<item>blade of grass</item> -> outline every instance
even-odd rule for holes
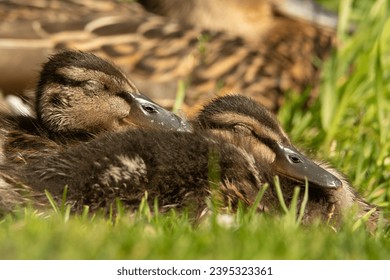
[[[339,2],[339,19],[337,31],[337,36],[340,41],[343,42],[345,38],[344,39],[345,36],[348,32],[350,28],[349,27],[349,19],[350,17],[353,0],[344,0]]]
[[[148,193],[146,190],[145,193],[142,199],[139,207],[137,213],[139,218],[146,218],[148,222],[150,222],[152,218],[152,214],[149,206],[148,199]]]
[[[68,186],[66,185],[63,191],[61,202],[61,209],[60,207],[61,213],[64,213],[66,209],[65,210],[66,205],[67,195],[68,190]]]
[[[277,195],[280,205],[282,209],[285,214],[288,214],[289,211],[287,206],[284,200],[284,198],[281,190],[279,178],[277,175],[274,179],[274,182]]]
[[[60,210],[57,204],[57,203],[51,194],[45,189],[45,194],[48,199],[50,204],[54,211],[57,215],[60,213]]]
[[[380,143],[382,145],[384,145],[386,141],[386,136],[388,129],[385,124],[386,124],[384,108],[386,101],[384,97],[386,89],[384,85],[383,76],[383,69],[381,59],[381,48],[379,42],[376,42],[376,46],[374,50],[375,54],[375,67],[374,65],[375,71],[375,91],[377,110],[377,117],[379,125]]]
[[[259,206],[262,199],[266,190],[267,190],[269,186],[268,184],[263,184],[261,188],[257,195],[255,200],[253,204],[248,212],[248,216],[249,218],[253,217],[253,215],[257,212],[258,206]]]
[[[303,217],[305,213],[305,209],[308,201],[308,182],[306,178],[305,180],[305,185],[304,194],[301,205],[300,206],[299,215],[297,219],[297,223],[300,224],[302,223]]]
[[[186,93],[186,84],[184,80],[182,79],[180,79],[177,83],[177,89],[175,101],[174,106],[173,104],[172,112],[177,114],[181,109],[183,105]]]
[[[320,95],[321,101],[321,122],[322,126],[325,131],[329,130],[329,128],[334,118],[334,116],[339,99],[337,93],[336,86],[337,74],[335,70],[337,67],[337,59],[334,55],[328,62],[327,67],[331,69],[328,72],[329,74],[323,83],[323,88],[321,96]]]
[[[298,199],[300,191],[300,188],[298,187],[296,187],[294,188],[293,197],[291,201],[288,216],[289,214],[289,219],[294,223],[292,224],[297,224],[296,221],[297,223],[296,217],[297,217]]]
[[[359,228],[364,225],[365,225],[369,218],[377,209],[375,208],[373,208],[365,214],[354,223],[352,227],[352,232],[354,232]]]

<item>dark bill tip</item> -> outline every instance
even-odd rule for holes
[[[302,182],[305,182],[306,178],[311,186],[327,189],[337,189],[342,187],[342,181],[334,175],[311,160],[299,152],[292,146],[284,146],[283,144],[277,143],[275,152],[276,156],[274,161],[272,165],[276,172],[283,176]]]

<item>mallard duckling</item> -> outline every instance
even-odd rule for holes
[[[260,38],[254,43],[250,43],[246,35],[204,29],[145,12],[138,3],[121,3],[114,1],[52,1],[44,0],[38,5],[21,1],[8,0],[0,2],[5,11],[9,11],[9,4],[14,8],[11,12],[4,13],[3,21],[0,25],[0,65],[6,65],[8,74],[0,78],[0,85],[6,93],[26,86],[33,78],[32,71],[38,60],[42,60],[56,49],[73,48],[93,52],[111,59],[119,65],[130,75],[143,92],[148,92],[151,98],[166,107],[171,107],[175,99],[175,93],[180,81],[186,84],[186,96],[184,109],[191,112],[195,105],[201,104],[215,95],[238,91],[250,96],[273,110],[277,110],[283,101],[284,93],[288,90],[302,91],[309,86],[316,86],[319,68],[317,62],[326,57],[334,41],[334,30],[322,32],[317,26],[274,15],[264,14],[261,9],[250,9],[258,20],[265,17],[271,21],[256,21],[256,25],[260,31],[253,31],[253,38]],[[29,60],[22,56],[34,56],[35,60],[29,65]],[[30,32],[15,32],[18,30],[27,30]],[[267,7],[272,8],[268,2],[264,2]],[[315,64],[313,57],[319,58]],[[54,16],[58,12],[59,16]]]
[[[173,208],[178,210],[186,208],[198,219],[208,208],[208,201],[214,192],[221,205],[235,210],[240,202],[245,205],[253,205],[259,191],[267,184],[271,186],[265,193],[257,210],[273,214],[277,212],[280,204],[274,186],[274,176],[279,176],[280,184],[285,200],[289,204],[296,186],[303,188],[307,179],[309,190],[308,202],[305,209],[303,222],[308,223],[318,218],[337,224],[342,218],[344,211],[357,204],[360,216],[375,208],[362,199],[353,189],[339,172],[313,161],[301,153],[294,147],[274,116],[267,110],[250,99],[242,96],[232,95],[216,99],[203,109],[196,120],[196,133],[184,133],[157,131],[130,131],[106,134],[84,144],[69,147],[65,150],[57,151],[38,161],[33,161],[16,169],[12,166],[1,166],[0,170],[13,177],[15,181],[32,188],[32,193],[42,194],[45,189],[60,201],[66,185],[68,202],[76,212],[86,205],[93,211],[100,209],[110,209],[118,198],[126,207],[132,210],[137,208],[147,192],[147,202],[152,205],[157,200],[159,209],[163,212]],[[375,225],[379,210],[371,216],[370,224]],[[299,205],[303,200],[303,191],[299,197]]]
[[[37,120],[52,133],[67,134],[77,134],[82,133],[95,134],[102,131],[117,130],[122,126],[130,125],[145,128],[158,128],[170,130],[185,130],[187,123],[183,122],[179,117],[163,108],[138,91],[132,82],[127,79],[121,71],[110,63],[92,54],[78,51],[65,51],[52,56],[47,63],[43,66],[37,88],[36,103]]]
[[[3,149],[2,155],[9,158],[20,157],[24,159],[22,155],[44,149],[48,146],[90,139],[103,132],[135,128],[151,129],[151,128],[182,131],[191,130],[189,123],[163,108],[139,92],[132,82],[127,79],[118,68],[106,61],[92,54],[78,51],[63,51],[52,56],[42,69],[36,92],[36,117],[24,116],[3,116],[0,122],[3,126],[0,130],[1,138],[5,138],[2,145]]]

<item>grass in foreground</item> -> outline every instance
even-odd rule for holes
[[[0,258],[5,259],[390,259],[390,236],[383,228],[373,235],[353,221],[349,221],[336,232],[328,226],[320,223],[307,227],[297,226],[289,214],[275,218],[240,211],[235,215],[231,226],[223,226],[216,222],[217,217],[212,215],[195,227],[185,215],[172,213],[167,215],[151,217],[145,209],[134,215],[122,213],[113,220],[97,215],[69,215],[64,211],[50,211],[42,215],[30,209],[24,209],[14,216],[7,216],[0,221]],[[330,161],[336,167],[347,174],[353,185],[371,202],[380,205],[388,212],[390,208],[390,28],[389,7],[386,0],[368,1],[347,1],[340,6],[341,22],[355,21],[358,32],[351,37],[346,35],[347,24],[339,24],[340,47],[325,65],[319,99],[307,109],[303,109],[304,99],[300,94],[291,94],[280,114],[280,119],[294,141],[308,148],[308,152]]]
[[[232,217],[232,223],[229,227],[220,223],[217,216],[210,216],[197,226],[192,225],[186,216],[173,213],[163,216],[151,217],[145,213],[131,216],[124,214],[113,221],[99,216],[71,216],[68,220],[65,216],[52,213],[45,216],[40,215],[29,209],[19,217],[5,219],[1,225],[0,237],[1,259],[8,259],[390,259],[390,237],[385,234],[370,235],[362,226],[355,228],[353,223],[347,224],[337,233],[324,224],[316,224],[306,228],[293,223],[288,215],[276,218],[239,213]]]

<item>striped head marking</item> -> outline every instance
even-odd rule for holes
[[[257,161],[267,165],[272,170],[280,176],[284,176],[303,183],[307,179],[311,186],[323,188],[337,189],[342,186],[342,182],[335,176],[298,151],[291,143],[287,135],[282,128],[274,115],[264,107],[258,104],[249,98],[238,95],[228,95],[217,99],[205,106],[199,115],[197,124],[201,129],[205,129],[220,138],[244,149],[251,153]]]
[[[175,130],[180,129],[184,122],[178,117],[155,103],[139,92],[132,82],[128,80],[122,72],[114,65],[92,54],[78,51],[64,51],[52,56],[42,69],[37,89],[36,108],[38,119],[49,131],[56,133],[86,133],[93,134],[110,130],[118,130],[128,127],[140,127],[170,129]]]

